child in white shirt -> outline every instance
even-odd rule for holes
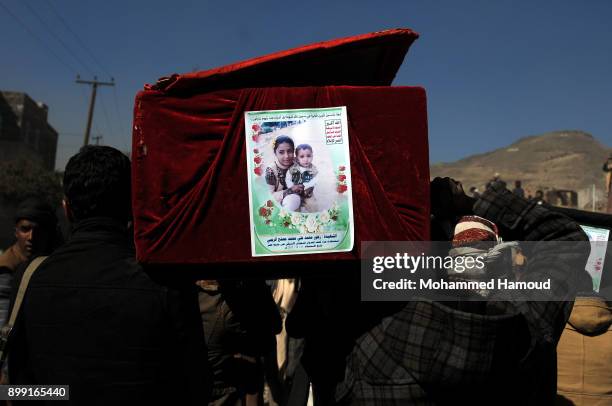
[[[316,201],[313,196],[314,188],[317,182],[317,171],[316,166],[312,164],[313,158],[313,151],[311,146],[307,144],[301,144],[296,147],[295,152],[295,164],[289,168],[287,172],[285,181],[288,188],[291,188],[295,185],[302,185],[303,189],[300,194],[302,201],[301,208],[303,212],[311,212],[316,211],[315,204]]]

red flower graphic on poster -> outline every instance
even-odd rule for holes
[[[347,168],[343,165],[340,165],[338,169],[338,178],[337,189],[336,189],[338,193],[342,194],[348,190],[347,182],[347,178],[344,172]]]

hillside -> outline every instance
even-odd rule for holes
[[[474,155],[452,163],[440,163],[431,165],[431,176],[450,176],[462,182],[466,191],[473,185],[482,190],[487,181],[497,172],[508,184],[509,189],[513,186],[514,180],[522,179],[524,189],[529,193],[533,194],[535,190],[568,189],[579,191],[591,190],[594,183],[598,194],[602,193],[604,186],[604,175],[601,167],[611,151],[600,143],[590,134],[579,131],[556,131],[540,135],[525,137],[506,147],[482,154]]]

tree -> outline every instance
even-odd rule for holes
[[[35,197],[44,200],[56,208],[60,204],[63,193],[62,191],[61,178],[59,173],[48,171],[36,162],[22,158],[14,160],[0,163],[0,199],[10,203],[18,203],[30,197]]]

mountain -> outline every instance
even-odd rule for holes
[[[556,131],[540,135],[524,137],[509,146],[486,153],[475,155],[450,163],[441,163],[433,164],[430,169],[432,178],[438,176],[449,176],[461,181],[467,193],[471,186],[475,186],[482,191],[486,183],[497,173],[508,183],[508,188],[512,189],[515,180],[521,180],[526,193],[534,194],[536,190],[567,189],[574,190],[583,195],[595,185],[597,195],[602,195],[605,187],[603,165],[610,153],[610,149],[600,143],[590,134],[580,131]],[[579,198],[579,206],[586,204],[585,199]]]

